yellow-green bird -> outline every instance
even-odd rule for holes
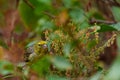
[[[36,43],[26,49],[25,58],[26,63],[27,62],[32,61],[39,58],[48,53],[48,51],[47,42],[45,41],[40,41]]]

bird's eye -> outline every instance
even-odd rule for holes
[[[41,46],[39,43],[38,46]]]

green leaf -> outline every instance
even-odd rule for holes
[[[0,61],[0,74],[6,75],[14,72],[14,68],[12,64],[10,62],[6,61]]]
[[[72,10],[69,12],[70,17],[71,17],[73,22],[77,24],[78,23],[82,22],[86,19],[84,15],[84,11],[81,9],[77,8]]]
[[[113,27],[114,28],[119,31],[120,29],[120,23],[117,23],[112,25]]]
[[[102,72],[101,70],[100,72],[98,72],[89,79],[91,80],[101,80]]]
[[[47,75],[47,80],[70,80],[64,77],[61,77],[57,75],[49,75],[48,77]]]
[[[72,6],[73,0],[62,0],[63,3],[66,8],[71,8]]]
[[[120,14],[120,8],[118,7],[114,7],[116,6],[112,7],[112,11],[114,16],[117,21],[120,21],[120,16],[119,18]]]
[[[99,26],[101,27],[99,31],[98,29],[98,32],[102,32],[111,31],[116,31],[118,30],[111,25],[106,25],[104,24]]]
[[[47,5],[51,5],[52,1],[53,0],[37,0],[40,2]]]
[[[95,12],[94,10],[94,14],[92,16],[96,17],[95,18],[95,19],[104,20],[103,14],[102,16],[99,12]],[[90,15],[90,17],[91,17],[91,16]]]
[[[55,29],[55,25],[50,21],[45,19],[46,18],[43,18],[39,20],[38,23],[38,27],[36,28],[36,32],[39,33],[40,33],[45,30],[47,29],[48,30],[54,30]]]
[[[39,41],[35,40],[31,42],[26,45],[25,48],[28,48],[32,46]]]
[[[68,43],[67,42],[64,46],[63,50],[66,57],[67,55],[67,58],[70,54],[72,48],[72,44]]]
[[[34,5],[36,6],[35,11],[36,14],[41,16],[41,17],[45,16],[44,12],[46,12],[51,13],[54,9],[52,5],[52,0],[37,0],[38,3]]]
[[[76,30],[81,30],[89,27],[89,23],[86,21],[81,22],[83,23],[77,24],[76,28],[78,29]]]
[[[105,76],[104,80],[120,80],[120,70],[119,72],[120,66],[120,54],[112,65],[108,72],[109,73]]]
[[[32,63],[31,68],[33,70],[39,74],[40,76],[44,76],[48,74],[49,72],[50,63],[48,57],[49,56],[42,56],[42,58],[37,60],[36,61]]]
[[[34,9],[31,8],[31,7],[21,0],[19,6],[19,8],[18,9],[23,22],[24,22],[25,26],[28,27],[30,28],[28,29],[34,30],[37,25],[37,22],[39,18],[39,16],[38,16],[34,13]],[[35,0],[34,2],[36,2]],[[30,1],[31,1],[32,0],[30,0]],[[32,3],[31,2],[31,4],[32,4]]]
[[[56,57],[52,57],[51,60],[51,61],[56,68],[60,70],[65,70],[72,69],[72,65],[71,64],[68,60],[61,56],[54,56]]]

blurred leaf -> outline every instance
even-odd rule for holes
[[[99,72],[98,72],[89,79],[91,80],[101,80],[101,77],[103,73],[101,71]]]
[[[48,74],[50,65],[50,63],[48,59],[48,56],[42,56],[42,58],[38,60],[37,60],[34,62],[33,63],[31,66],[31,69],[38,73],[40,76],[46,76],[44,75]]]
[[[69,12],[69,14],[73,22],[77,23],[76,24],[84,21],[86,18],[84,14],[84,11],[81,9],[77,8],[72,10]]]
[[[47,5],[51,5],[52,1],[53,0],[38,0],[38,1],[43,3]]]
[[[112,11],[114,16],[117,21],[120,21],[120,16],[119,18],[120,14],[120,8],[118,7],[112,7]]]
[[[77,24],[77,30],[81,30],[86,28],[89,27],[89,23],[86,21],[81,22],[83,23]]]
[[[47,41],[48,50],[50,53],[52,41],[50,39],[49,41]]]
[[[68,60],[61,56],[54,56],[56,57],[52,57],[51,60],[51,61],[56,68],[60,70],[67,70],[72,69],[72,65],[71,64]]]
[[[72,6],[73,0],[62,0],[63,3],[66,8],[71,8]]]
[[[41,16],[41,17],[46,15],[42,13],[46,12],[50,12],[50,13],[55,10],[54,9],[52,6],[52,0],[37,0],[38,2],[39,3],[35,4],[36,8],[35,7],[35,12],[36,14]],[[35,0],[33,0],[33,1],[34,1]]]
[[[25,48],[27,48],[32,46],[39,41],[35,40],[31,42],[26,45]]]
[[[114,28],[119,31],[120,29],[120,23],[117,23],[112,25],[113,27]]]
[[[64,46],[63,50],[65,55],[65,56],[69,57],[70,53],[72,49],[72,44],[70,43],[66,43]]]
[[[14,69],[13,65],[9,62],[5,61],[0,61],[0,73],[4,75],[8,75],[7,74],[13,73]]]
[[[47,20],[43,18],[38,21],[39,26],[36,28],[36,32],[40,33],[45,30],[54,30],[55,29],[55,25],[50,21]]]
[[[42,6],[40,6],[35,9],[35,13],[36,15],[45,16],[43,13],[45,13],[43,12],[47,10],[50,11],[51,10],[52,11],[50,6],[47,6],[41,3],[40,5]]]
[[[119,32],[120,28],[120,23],[115,23],[117,24],[107,25],[103,24],[105,25],[101,25],[101,30],[100,28],[99,32],[112,31],[117,31],[118,30]]]
[[[117,59],[116,59],[109,70],[107,75],[105,76],[104,80],[120,80],[120,70],[119,72],[120,66],[120,55],[118,55]]]
[[[101,29],[100,27],[100,31],[99,29],[98,32],[102,32],[111,31],[117,31],[117,29],[110,25],[107,25],[103,24],[105,25],[100,25]]]
[[[35,15],[34,11],[35,10],[31,8],[31,7],[21,0],[20,5],[19,3],[19,8],[18,9],[23,22],[24,22],[25,26],[29,27],[29,29],[34,30],[37,25],[37,22],[39,18],[39,16]],[[35,0],[34,2],[36,2]]]
[[[62,77],[55,75],[49,75],[48,77],[47,75],[47,80],[70,80],[64,77]]]
[[[104,20],[103,14],[102,16],[99,12],[95,12],[93,13],[95,14],[91,15],[95,17],[95,19]]]

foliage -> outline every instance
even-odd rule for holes
[[[118,18],[120,12],[118,7],[112,7],[111,10],[115,19],[118,22],[116,23],[109,24],[109,21],[103,21],[106,20],[105,15],[99,12],[99,8],[96,6],[89,6],[90,2],[89,0],[82,0],[84,1],[76,0],[14,0],[13,3],[6,0],[1,0],[0,3],[0,10],[1,8],[0,15],[0,71],[0,79],[4,80],[5,79],[9,80],[10,79],[17,80],[15,79],[22,80],[120,80],[120,74],[119,70],[120,65],[119,63],[120,59],[119,50],[120,50],[119,45],[120,41],[119,30],[120,30],[119,25],[119,16]],[[105,49],[110,47],[114,45],[117,37],[118,51],[118,56],[110,67],[99,60],[100,56],[104,53]],[[29,58],[31,54],[34,54],[38,57],[33,57],[32,56],[33,60],[25,61],[25,56]],[[39,41],[44,41],[47,46],[47,49],[39,47],[44,47],[44,45],[39,45]],[[101,19],[96,21],[91,24],[91,22],[92,16],[96,19]],[[97,3],[92,2],[93,5]],[[112,33],[108,35],[105,33]],[[88,7],[92,7],[89,10]],[[108,67],[106,70],[106,66]],[[16,7],[17,4],[17,9]]]

